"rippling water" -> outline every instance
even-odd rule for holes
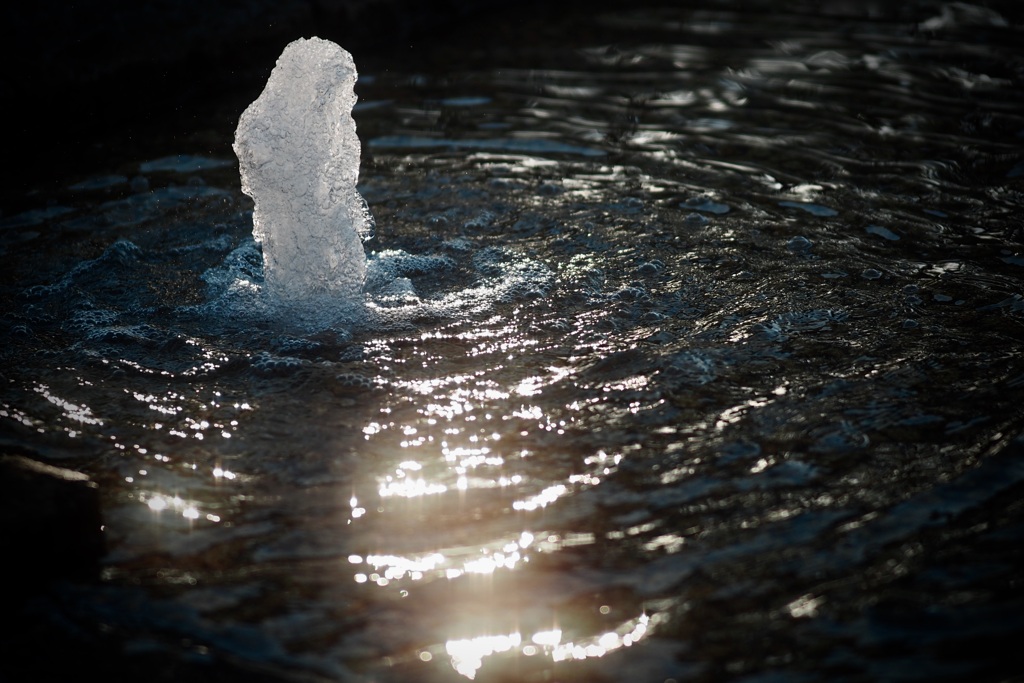
[[[571,25],[504,27],[500,46],[478,39],[417,66],[363,68],[357,119],[365,151],[361,189],[378,223],[369,251],[402,286],[373,294],[369,322],[304,334],[260,316],[252,296],[262,272],[232,158],[177,156],[147,161],[125,176],[103,168],[35,211],[3,221],[2,446],[89,473],[101,487],[108,551],[100,585],[60,584],[44,600],[41,619],[66,641],[115,646],[127,660],[173,662],[192,673],[221,665],[269,680],[590,681],[1004,680],[1021,673],[1023,493],[1024,305],[1021,210],[1024,206],[1024,63],[1020,17],[964,4],[831,5],[828,12],[737,11],[727,2],[699,9],[638,8],[575,18]]]

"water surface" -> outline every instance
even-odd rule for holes
[[[1014,17],[964,5],[740,12],[729,2],[688,10],[638,7],[574,18],[572,26],[504,27],[500,47],[478,38],[415,66],[361,67],[356,115],[365,153],[360,189],[377,221],[369,251],[406,284],[371,296],[367,321],[305,333],[261,315],[255,295],[262,272],[233,158],[177,149],[68,181],[67,191],[3,222],[2,444],[90,474],[100,484],[109,550],[100,585],[62,584],[40,598],[37,616],[68,642],[99,643],[131,660],[285,680],[449,681],[1002,680],[1021,672],[1022,402],[1024,387],[1021,213],[1024,197],[1021,30]]]

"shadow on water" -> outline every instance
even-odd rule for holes
[[[603,681],[1006,680],[1020,674],[1022,497],[1024,476],[1021,244],[1022,163],[1020,20],[1007,5],[833,3],[817,9],[717,2],[683,10],[656,5],[524,18],[451,41],[391,63],[378,54],[361,63],[356,116],[364,151],[360,188],[377,222],[372,257],[396,279],[375,289],[365,322],[300,334],[265,318],[256,295],[262,269],[227,130],[207,134],[223,153],[171,145],[154,158],[103,161],[27,212],[5,217],[2,227],[2,449],[87,473],[98,486],[107,549],[96,581],[60,580],[17,599],[10,613],[19,634],[3,644],[3,674],[19,680],[93,667],[109,676],[239,680]]]

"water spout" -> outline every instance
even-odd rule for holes
[[[295,40],[283,50],[262,94],[242,113],[236,130],[233,148],[239,159],[242,191],[254,199],[253,236],[262,244],[266,295],[270,308],[307,326],[333,323],[361,299],[366,270],[366,259],[361,238],[370,232],[372,222],[365,204],[357,189],[361,145],[351,113],[356,100],[354,89],[357,73],[351,54],[332,42],[317,38]]]

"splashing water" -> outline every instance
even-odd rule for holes
[[[370,233],[372,221],[356,186],[359,172],[360,144],[351,112],[356,100],[354,89],[357,73],[351,54],[330,41],[315,38],[294,40],[282,52],[262,94],[240,116],[233,147],[239,159],[242,191],[254,199],[253,235],[263,248],[265,291],[270,307],[315,325],[332,322],[342,316],[360,296],[366,274],[366,260],[360,238]]]

